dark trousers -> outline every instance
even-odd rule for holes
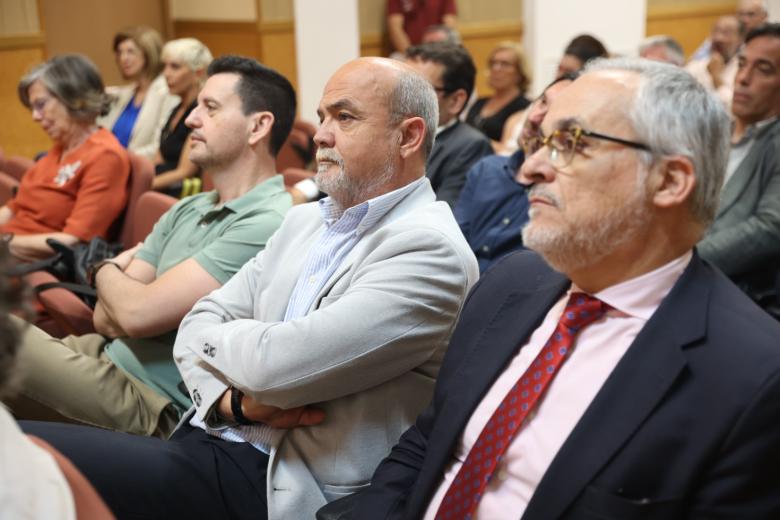
[[[242,518],[267,519],[266,480],[268,456],[246,443],[232,443],[208,436],[203,430],[184,425],[168,441],[76,425],[28,421],[21,421],[24,432],[44,438],[73,462],[93,485],[119,519],[157,519]]]

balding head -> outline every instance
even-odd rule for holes
[[[768,8],[766,0],[740,0],[737,11],[737,17],[741,26],[742,33],[745,34],[749,32],[767,21],[768,12]]]

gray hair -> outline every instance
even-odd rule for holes
[[[416,72],[409,70],[400,70],[398,80],[389,97],[389,114],[391,126],[399,124],[407,117],[420,117],[425,121],[426,131],[423,146],[424,157],[426,160],[432,148],[439,117],[438,112],[438,101],[436,93],[431,84]]]
[[[31,105],[29,97],[30,86],[38,80],[50,94],[63,103],[71,117],[77,120],[85,122],[94,122],[98,116],[107,114],[113,98],[105,93],[104,84],[96,67],[87,57],[79,54],[66,54],[56,56],[45,62],[36,66],[20,80],[17,88],[20,101],[29,109]]]
[[[163,58],[169,57],[181,61],[192,71],[205,70],[214,59],[209,49],[200,41],[194,38],[182,38],[169,41],[163,47],[161,54]]]
[[[680,43],[669,35],[655,35],[647,38],[640,43],[639,50],[640,55],[651,48],[658,47],[664,47],[668,58],[671,63],[678,66],[683,66],[685,62],[685,53]]]
[[[713,221],[718,204],[730,147],[730,120],[721,102],[686,71],[669,64],[640,59],[619,58],[595,60],[586,67],[586,73],[613,70],[637,73],[642,78],[629,117],[637,138],[652,150],[643,154],[643,161],[649,167],[662,156],[681,155],[691,160],[695,169],[696,183],[690,202],[691,214],[702,224],[707,225]]]

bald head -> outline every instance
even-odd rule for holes
[[[742,29],[742,33],[746,34],[767,21],[768,12],[767,11],[767,2],[764,0],[740,0],[736,14]]]

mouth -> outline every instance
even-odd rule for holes
[[[750,96],[746,93],[734,92],[732,102],[746,102],[750,100]]]
[[[195,133],[196,132],[191,132],[190,137],[190,142],[192,147],[195,143],[205,143],[205,139],[201,136],[200,135]]]

